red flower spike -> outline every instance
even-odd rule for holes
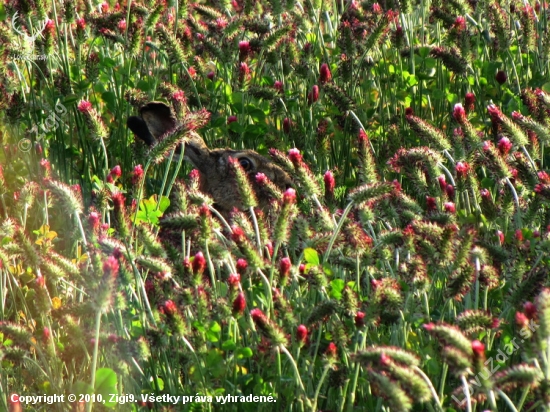
[[[119,264],[117,259],[113,256],[109,256],[104,262],[103,264],[103,268],[104,276],[109,277],[115,278],[118,274],[119,268]]]
[[[478,340],[474,340],[472,343],[472,349],[474,353],[474,356],[482,358],[485,356],[485,347],[483,343],[482,343]]]
[[[297,327],[296,334],[296,338],[299,343],[303,345],[307,343],[308,333],[307,327],[302,324]]]
[[[524,304],[524,311],[526,315],[529,319],[533,319],[536,317],[537,313],[537,310],[536,305],[529,301]]]
[[[356,327],[360,328],[360,327],[364,326],[365,322],[364,320],[365,316],[365,313],[358,311],[356,314],[354,319]]]
[[[283,203],[286,204],[293,204],[296,200],[296,193],[294,189],[290,188],[288,188],[283,194]]]
[[[92,108],[92,104],[88,101],[84,100],[81,100],[78,104],[77,108],[81,113],[85,113],[89,112]]]
[[[90,213],[88,217],[88,222],[90,226],[92,229],[96,229],[99,228],[100,222],[100,218],[98,213],[96,212],[90,212]]]
[[[444,207],[447,212],[452,214],[456,213],[456,208],[454,203],[452,202],[446,202],[444,205]]]
[[[502,137],[499,141],[497,145],[499,152],[503,155],[507,155],[510,151],[512,147],[512,144],[510,140],[506,137]]]
[[[246,300],[244,295],[241,291],[237,296],[233,302],[232,308],[234,314],[242,314],[244,311],[246,307]]]
[[[166,300],[163,304],[161,310],[162,311],[167,315],[174,315],[177,311],[177,307],[175,303],[171,300]]]
[[[337,349],[336,345],[332,342],[330,342],[326,350],[325,351],[325,355],[329,358],[336,358],[337,354]]]
[[[284,90],[284,86],[282,82],[277,80],[277,81],[274,82],[274,86],[273,87],[280,93],[282,93]]]
[[[247,268],[248,264],[246,260],[241,258],[237,260],[236,266],[237,272],[241,275],[244,273]]]
[[[334,193],[335,185],[335,180],[333,174],[329,169],[328,171],[326,171],[323,177],[324,179],[325,189],[325,193],[328,194],[332,195]]]
[[[318,101],[319,99],[319,89],[318,85],[314,85],[309,93],[307,97],[308,103],[310,105]]]
[[[280,260],[279,265],[279,270],[281,277],[287,277],[290,275],[290,271],[292,266],[290,259],[291,258],[285,257]]]
[[[319,83],[324,84],[328,82],[332,79],[332,77],[329,66],[325,63],[323,63],[320,68],[320,70]]]
[[[292,121],[287,117],[286,116],[283,120],[283,124],[282,125],[283,131],[285,134],[289,134],[291,132],[292,126]]]
[[[121,166],[117,165],[111,169],[110,173],[111,175],[117,177],[115,178],[120,178],[122,174]]]
[[[467,119],[466,115],[466,112],[462,104],[458,103],[454,105],[453,116],[454,118],[457,122],[458,123],[463,125],[466,121]]]
[[[516,312],[515,316],[515,320],[518,327],[523,328],[528,327],[529,323],[529,319],[528,318],[524,313],[520,312]]]
[[[429,324],[424,324],[423,326],[426,331],[428,331],[428,332],[433,330],[435,326],[435,324],[433,323],[427,323]]]
[[[438,178],[438,180],[441,190],[444,191],[446,190],[446,186],[447,186],[445,175],[440,175]]]
[[[206,261],[202,252],[201,253],[200,251],[196,253],[192,262],[192,265],[193,273],[198,274],[202,274],[204,271],[206,267]]]
[[[470,92],[465,94],[465,108],[468,114],[474,110],[474,107],[476,99],[474,94]]]
[[[495,78],[495,79],[499,84],[503,85],[502,84],[506,83],[507,80],[507,76],[505,72],[501,70],[500,70],[496,73]]]
[[[233,273],[235,274],[230,274],[228,278],[228,283],[232,286],[237,288],[240,282],[240,275],[237,273]]]

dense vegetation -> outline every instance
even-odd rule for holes
[[[550,173],[550,43],[548,2],[509,0],[360,1],[225,0],[191,3],[185,0],[85,1],[6,0],[0,7],[0,283],[0,409],[14,411],[70,410],[361,411],[550,411]],[[221,217],[209,196],[200,191],[200,176],[174,154],[177,146],[196,131],[212,147],[251,148],[271,159],[292,175],[296,188],[281,192],[263,176],[256,178],[274,197],[268,209],[259,209],[250,184],[236,163],[228,189],[240,192],[246,209]],[[149,150],[126,128],[126,119],[152,99],[170,103],[183,125]],[[12,395],[65,395],[65,402],[25,404]],[[89,402],[69,403],[68,393]],[[179,396],[177,405],[170,404],[168,396]]]

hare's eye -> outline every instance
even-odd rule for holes
[[[245,157],[243,157],[239,159],[239,162],[242,168],[246,171],[248,171],[252,169],[253,164],[251,160]]]

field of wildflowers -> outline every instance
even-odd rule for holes
[[[347,0],[218,0],[189,2],[185,0],[3,0],[0,8],[0,411],[439,411],[550,411],[550,7],[545,0],[388,0],[383,2]],[[203,177],[175,152],[195,132],[212,148],[253,149],[278,165],[292,177],[294,187],[281,191],[263,174],[248,180],[238,162],[232,163],[227,190],[241,193],[244,209],[221,215],[211,197],[200,190]],[[126,121],[150,100],[168,103],[180,119],[180,126],[149,149],[126,128]],[[252,188],[258,184],[270,193],[269,207],[259,208]]]

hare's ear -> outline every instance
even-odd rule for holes
[[[128,128],[139,138],[145,142],[148,146],[152,146],[155,142],[155,139],[150,132],[145,121],[139,117],[135,116],[128,117],[127,124]]]
[[[134,116],[130,117],[127,122],[128,127],[141,139],[149,146],[153,144],[158,138],[167,132],[175,128],[177,124],[177,120],[171,108],[162,102],[150,102],[141,108],[140,111],[141,118]]]
[[[197,168],[202,171],[209,161],[210,151],[203,139],[195,132],[191,132],[185,144],[184,157],[190,162]]]

